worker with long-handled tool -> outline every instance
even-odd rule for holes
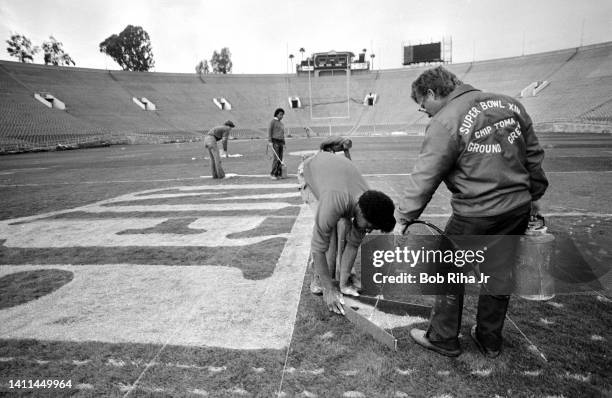
[[[230,132],[235,126],[232,121],[229,120],[224,123],[224,125],[215,127],[208,131],[204,139],[205,148],[208,150],[210,156],[211,166],[211,174],[213,179],[221,179],[225,178],[225,173],[222,166],[221,157],[223,156],[227,158],[229,156],[227,146]],[[221,140],[222,142],[222,153],[220,153],[217,142]]]
[[[273,153],[273,158],[272,169],[270,175],[272,179],[279,179],[286,178],[286,173],[283,177],[283,165],[284,167],[283,158],[284,148],[286,144],[285,141],[285,130],[284,125],[282,122],[285,112],[282,108],[277,108],[274,113],[274,117],[270,123],[268,130],[268,140]]]
[[[421,150],[395,215],[401,228],[420,216],[441,182],[445,183],[452,195],[451,204],[453,212],[444,231],[445,235],[522,235],[526,230],[530,216],[539,212],[539,200],[547,189],[548,182],[542,167],[544,152],[534,132],[532,122],[524,107],[514,98],[503,95],[483,92],[461,82],[454,74],[440,66],[423,72],[412,84],[412,98],[430,118]],[[484,292],[480,292],[476,324],[471,330],[471,336],[482,353],[489,358],[497,357],[502,351],[502,331],[509,303],[513,261],[516,248],[512,246],[517,240],[500,240],[507,244],[505,255],[490,255],[499,252],[499,248],[488,247],[487,265],[493,272],[494,279]],[[436,295],[428,330],[412,329],[411,336],[419,345],[446,356],[456,356],[462,353],[458,337],[461,324],[464,288],[462,283],[457,291]]]
[[[357,293],[347,280],[340,280],[339,287],[333,282],[334,273],[329,269],[336,265],[336,253],[334,248],[340,243],[345,247],[340,260],[341,274],[348,276],[354,264],[358,249],[367,232],[378,230],[391,233],[395,225],[394,211],[395,207],[393,201],[384,193],[370,189],[357,167],[347,158],[326,152],[321,152],[304,160],[298,169],[298,179],[303,200],[314,209],[315,215],[311,248],[311,257],[314,267],[314,273],[310,291],[315,294],[323,294],[324,301],[329,310],[344,315],[342,292],[353,295]],[[340,220],[345,220],[344,224],[347,230],[343,235],[347,242],[335,242],[337,234],[336,228]]]

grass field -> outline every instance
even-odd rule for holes
[[[108,147],[74,151],[24,154],[0,158],[0,395],[98,397],[276,397],[604,397],[612,395],[612,306],[609,271],[600,278],[607,290],[560,295],[545,303],[513,298],[504,332],[504,352],[497,360],[484,359],[468,336],[475,317],[475,295],[466,296],[461,339],[463,354],[455,359],[438,356],[415,345],[407,334],[412,327],[427,327],[423,318],[376,312],[381,325],[399,340],[398,352],[391,351],[341,317],[328,312],[308,290],[311,274],[306,268],[313,215],[300,202],[294,177],[279,182],[267,179],[270,163],[262,140],[230,141],[229,150],[244,156],[223,160],[226,172],[239,175],[223,181],[212,180],[202,143]],[[574,243],[582,256],[601,270],[610,270],[612,231],[612,172],[610,135],[542,136],[541,140],[548,154],[544,165],[551,183],[544,200],[544,211],[552,231]],[[421,137],[355,137],[352,158],[372,187],[384,191],[397,201],[417,155]],[[441,186],[422,218],[442,226],[450,213],[449,193]],[[18,380],[71,380],[71,389],[12,388]],[[320,138],[288,140],[287,154],[317,148]],[[301,156],[287,155],[289,173],[295,173]],[[415,297],[416,301],[428,305],[430,297]]]

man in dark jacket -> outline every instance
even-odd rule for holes
[[[524,107],[512,97],[483,92],[463,83],[452,73],[441,66],[424,72],[412,83],[412,98],[431,119],[426,131],[424,142],[396,214],[399,225],[405,225],[419,217],[442,181],[452,194],[451,204],[453,213],[445,229],[446,235],[521,235],[526,230],[530,215],[539,212],[538,202],[547,188],[548,182],[541,165],[545,154],[534,132],[532,122]],[[458,291],[436,296],[427,332],[414,328],[410,334],[418,344],[444,355],[457,357],[461,352],[458,336],[460,330],[464,291],[462,285]],[[478,304],[477,324],[471,329],[471,335],[481,352],[491,358],[500,354],[502,345],[502,330],[509,301],[509,293],[507,288],[481,291]],[[501,285],[511,284],[511,267],[501,259],[491,258],[491,269],[498,270],[496,277]]]
[[[285,130],[282,121],[285,111],[281,108],[277,108],[274,113],[274,117],[269,126],[268,133],[269,144],[272,146],[273,154],[273,161],[271,173],[271,179],[282,179],[282,162],[285,143]]]

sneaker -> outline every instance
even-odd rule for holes
[[[357,288],[355,286],[351,285],[348,285],[340,288],[341,293],[348,296],[352,296],[356,297],[360,296],[360,295]]]
[[[310,290],[312,294],[317,295],[322,295],[323,291],[322,287],[320,285],[320,281],[318,275],[314,274],[310,285]]]
[[[486,347],[478,340],[476,330],[477,332],[477,325],[473,325],[473,326],[470,331],[470,335],[472,339],[482,354],[488,358],[492,359],[497,357],[501,354],[501,350],[493,350]]]
[[[426,335],[426,331],[419,329],[414,328],[410,330],[410,335],[415,342],[421,346],[425,348],[433,351],[445,356],[452,357],[458,357],[461,353],[461,349],[447,349],[437,346],[430,342]]]

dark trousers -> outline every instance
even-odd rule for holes
[[[486,347],[493,350],[498,350],[502,343],[502,331],[510,297],[508,286],[512,284],[512,267],[508,267],[508,258],[516,253],[518,239],[508,241],[504,239],[503,253],[498,256],[491,256],[491,262],[487,261],[487,266],[492,268],[494,272],[486,272],[493,275],[493,283],[488,285],[487,291],[481,289],[478,302],[477,319],[477,336],[480,342]],[[487,217],[464,217],[453,214],[446,225],[445,234],[449,236],[454,235],[522,235],[527,228],[530,212],[530,204],[497,216]],[[437,295],[431,313],[429,325],[426,336],[433,344],[448,349],[455,349],[459,348],[458,336],[460,332],[464,295],[464,286],[462,285],[450,294]],[[492,255],[497,249],[489,244],[488,251]],[[497,292],[508,292],[508,294],[487,294],[488,291]]]
[[[277,155],[272,154],[273,156],[273,161],[272,165],[271,176],[280,177],[282,176],[282,166],[281,162],[283,158],[284,141],[272,139],[272,145],[273,149]]]

